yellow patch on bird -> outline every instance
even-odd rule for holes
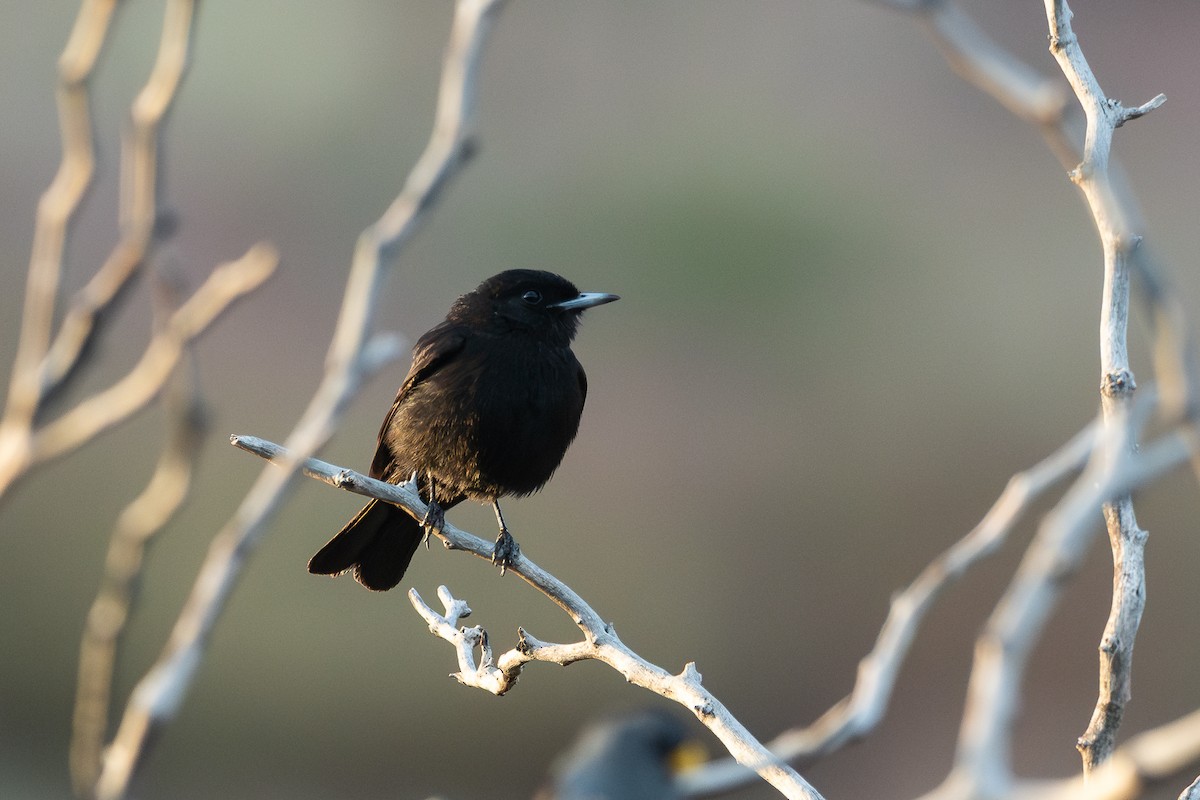
[[[667,757],[667,764],[672,774],[680,774],[703,764],[709,760],[708,753],[701,743],[693,739],[689,739],[672,750]]]

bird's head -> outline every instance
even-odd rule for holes
[[[500,273],[485,280],[474,290],[458,299],[451,310],[450,318],[477,324],[501,326],[505,329],[522,329],[536,332],[563,346],[568,345],[577,330],[582,310],[620,299],[615,294],[580,292],[572,282],[556,274],[540,270],[515,269]]]
[[[649,709],[598,720],[583,731],[576,743],[556,761],[549,784],[536,796],[536,800],[673,800],[681,797],[674,780],[679,774],[704,762],[706,758],[701,745],[692,737],[682,721],[667,712],[656,709]]]

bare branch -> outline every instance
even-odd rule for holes
[[[31,463],[46,461],[75,449],[100,433],[122,422],[144,407],[156,397],[184,353],[185,346],[205,331],[236,300],[257,288],[272,274],[278,262],[277,253],[268,244],[253,246],[241,259],[218,266],[200,288],[172,316],[161,332],[152,338],[140,361],[125,377],[109,388],[82,402],[58,419],[35,432],[30,455]]]
[[[443,189],[474,151],[476,94],[483,45],[493,19],[503,7],[505,0],[458,0],[440,82],[434,128],[427,146],[411,171],[401,192],[378,220],[362,232],[357,240],[341,313],[328,356],[330,360],[349,359],[361,349],[370,332],[378,290],[385,274],[381,262],[402,248],[440,197]]]
[[[111,538],[101,588],[89,612],[81,646],[78,681],[70,750],[70,763],[73,786],[78,797],[90,797],[98,779],[107,726],[117,648],[129,618],[144,565],[144,554],[149,541],[164,528],[186,498],[191,482],[191,472],[206,430],[202,400],[187,376],[189,362],[181,363],[165,399],[171,430],[156,468],[146,488],[119,516]]]
[[[41,398],[39,365],[45,355],[50,339],[55,306],[58,299],[64,249],[68,228],[94,175],[95,163],[92,135],[89,81],[106,40],[116,0],[87,0],[82,3],[69,40],[59,60],[59,77],[56,95],[59,110],[62,157],[59,168],[51,184],[39,201],[18,348],[14,361],[4,419],[0,427],[8,436],[0,435],[0,460],[5,456],[4,438],[13,442],[11,431],[31,428]]]
[[[439,586],[438,595],[443,604],[445,611],[441,615],[426,604],[414,588],[409,590],[409,599],[413,606],[429,625],[433,634],[452,644],[456,651],[460,671],[451,675],[461,683],[482,689],[497,696],[505,694],[516,682],[522,662],[514,664],[508,658],[509,670],[494,667],[493,655],[486,631],[482,627],[458,628],[459,621],[472,613],[465,601],[454,598],[445,586]],[[480,658],[477,663],[473,654],[477,648],[480,652]]]
[[[1087,121],[1082,163],[1071,175],[1086,197],[1101,239],[1104,256],[1104,279],[1101,318],[1102,411],[1108,424],[1115,426],[1135,387],[1128,357],[1129,253],[1142,239],[1131,227],[1121,204],[1116,201],[1108,173],[1112,137],[1116,127],[1166,101],[1162,95],[1139,109],[1127,110],[1105,96],[1084,55],[1070,24],[1072,14],[1066,0],[1045,0],[1050,34],[1050,49],[1081,104]],[[1131,695],[1132,656],[1145,598],[1144,549],[1147,533],[1138,527],[1131,496],[1119,496],[1105,505],[1104,513],[1114,558],[1114,581],[1112,605],[1100,648],[1100,692],[1092,718],[1078,745],[1086,773],[1107,759],[1113,751],[1125,706]],[[1125,446],[1135,449],[1137,440],[1130,440]]]
[[[1097,510],[1114,496],[1120,496],[1131,490],[1128,481],[1137,457],[1131,446],[1156,403],[1156,394],[1146,391],[1138,403],[1117,407],[1082,474],[1054,509],[1046,515],[1012,582],[990,617],[977,643],[954,768],[944,788],[966,787],[969,794],[996,798],[1011,790],[1012,778],[1009,754],[1012,724],[1021,682],[1028,658],[1050,613],[1061,594],[1065,579],[1079,567],[1094,529]]]
[[[120,240],[104,263],[87,284],[73,297],[58,334],[40,366],[39,388],[44,400],[60,390],[79,365],[82,354],[94,336],[105,313],[146,262],[158,231],[160,211],[158,197],[158,155],[161,124],[175,99],[188,64],[195,0],[172,0],[166,4],[162,35],[156,61],[147,82],[132,103],[130,124],[123,137],[121,167]]]
[[[498,667],[492,667],[490,647],[482,650],[484,658],[477,665],[472,654],[475,647],[485,648],[486,632],[461,632],[453,630],[466,605],[442,589],[438,590],[448,611],[440,616],[412,592],[409,598],[434,632],[455,646],[460,667],[459,680],[500,695],[512,687],[523,663],[534,660],[565,664],[585,659],[600,660],[621,674],[626,680],[685,706],[712,731],[738,762],[750,768],[787,797],[815,800],[821,796],[798,773],[771,753],[701,684],[701,676],[692,663],[676,676],[642,658],[621,641],[611,623],[607,623],[575,591],[518,551],[508,569],[565,611],[584,635],[584,641],[570,645],[557,645],[540,642],[521,631],[521,645],[497,659]],[[429,510],[412,485],[394,485],[309,457],[299,467],[307,475],[343,489],[393,503],[420,520]],[[467,551],[491,563],[493,544],[446,523],[442,530],[433,532],[451,549]],[[239,435],[230,437],[232,445],[285,465],[296,463],[285,448],[259,438]]]
[[[1033,503],[1059,481],[1082,468],[1093,449],[1100,429],[1098,421],[1083,429],[1065,445],[1037,465],[1013,476],[991,509],[972,531],[932,561],[908,588],[893,597],[889,613],[871,652],[860,661],[854,689],[810,726],[787,731],[767,744],[773,753],[787,762],[817,757],[836,750],[874,729],[882,718],[894,690],[896,679],[923,620],[936,599],[971,567],[997,550]],[[680,777],[679,788],[687,796],[720,794],[748,783],[749,772],[730,760],[715,760]]]

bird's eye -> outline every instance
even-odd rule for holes
[[[528,290],[522,296],[522,300],[529,305],[536,305],[540,304],[543,298],[541,293],[535,290]]]

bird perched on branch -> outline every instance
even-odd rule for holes
[[[503,570],[517,551],[497,503],[500,497],[531,495],[551,478],[577,432],[587,390],[586,374],[570,348],[584,309],[618,300],[615,294],[581,293],[571,282],[551,272],[513,269],[491,277],[454,302],[445,320],[426,332],[414,347],[412,364],[382,425],[369,475],[394,484],[416,478],[419,492],[429,505],[429,514],[420,522],[396,506],[373,499],[308,562],[310,573],[336,575],[353,568],[355,578],[368,589],[386,591],[399,583],[427,528],[441,529],[444,511],[468,498],[494,506],[500,530],[492,558]]]

